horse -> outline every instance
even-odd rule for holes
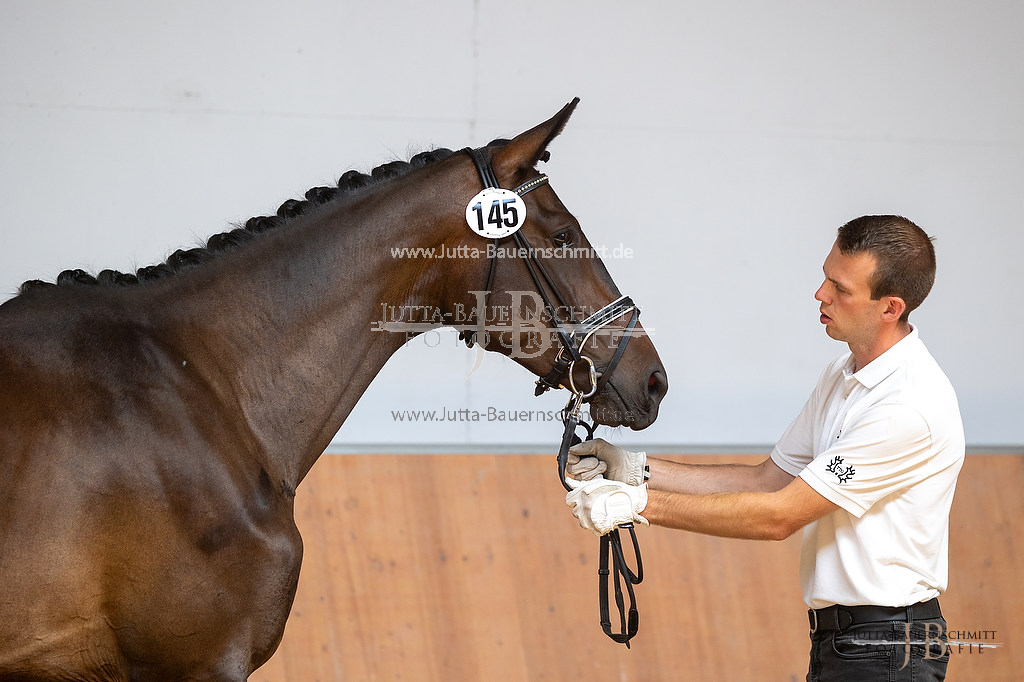
[[[443,326],[454,311],[479,308],[482,291],[489,307],[515,307],[536,323],[524,326],[497,320],[481,333],[463,329],[466,340],[512,358],[537,376],[548,376],[563,349],[537,339],[536,325],[552,331],[579,310],[600,308],[620,297],[617,288],[597,256],[547,260],[546,282],[533,281],[521,258],[428,258],[427,251],[443,247],[469,250],[493,243],[467,226],[467,202],[483,189],[473,155],[438,148],[361,173],[349,170],[335,187],[319,187],[284,203],[275,216],[258,217],[135,273],[64,271],[54,283],[27,281],[0,311],[0,680],[243,681],[274,654],[282,638],[297,586],[303,547],[293,516],[296,490],[388,358],[407,342],[408,334],[379,332],[379,311],[414,306],[440,311],[433,326]],[[519,199],[528,213],[518,230],[537,247],[591,247],[580,226],[536,168],[576,107],[576,98],[543,124],[481,148],[500,187],[534,186]],[[648,335],[637,333],[612,374],[608,368],[617,349],[611,339],[598,340],[592,356],[603,384],[588,399],[601,424],[641,429],[653,422],[668,385],[666,372]],[[571,307],[543,317],[522,293],[556,287]]]

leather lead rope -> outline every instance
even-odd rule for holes
[[[632,523],[622,525],[600,538],[599,583],[599,604],[602,629],[609,638],[630,648],[630,640],[638,633],[639,619],[633,586],[643,581],[643,565],[635,530]],[[623,552],[619,529],[628,529],[631,538],[637,565],[637,572],[633,573],[630,569]],[[618,632],[612,630],[608,597],[608,581],[613,582],[615,602],[620,615],[620,628]],[[628,621],[622,591],[623,581],[629,598]],[[609,577],[609,547],[613,556],[611,575]]]
[[[598,579],[599,615],[602,629],[609,638],[630,648],[630,640],[638,633],[639,617],[633,586],[641,583],[643,579],[643,562],[633,523],[625,523],[600,537]],[[572,491],[565,481],[568,452],[573,445],[583,442],[575,432],[579,425],[587,430],[587,441],[593,438],[593,426],[579,420],[580,396],[575,394],[566,407],[565,420],[566,427],[557,459],[560,480],[567,491]],[[623,551],[620,530],[628,530],[636,562],[637,569],[634,573],[630,568]],[[612,630],[609,597],[609,582],[613,584],[615,601],[619,616],[619,631]],[[629,600],[629,607],[627,611],[623,594],[623,584]]]

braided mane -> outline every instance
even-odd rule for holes
[[[169,256],[165,262],[140,268],[134,273],[125,273],[107,269],[95,276],[80,269],[65,270],[58,275],[55,283],[38,280],[25,281],[19,288],[19,294],[56,287],[89,286],[129,286],[161,279],[208,262],[220,254],[231,250],[265,232],[285,226],[293,219],[346,194],[405,175],[415,169],[449,158],[455,153],[451,149],[441,148],[418,153],[408,161],[394,161],[375,167],[368,175],[351,169],[340,177],[336,187],[315,187],[307,191],[302,200],[289,199],[280,206],[275,215],[254,217],[232,230],[211,236],[204,247],[177,250]],[[506,140],[496,140],[492,145],[506,142]]]

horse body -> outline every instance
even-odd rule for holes
[[[0,353],[6,372],[0,399],[4,459],[0,463],[11,493],[0,497],[1,530],[0,574],[18,580],[0,596],[0,613],[32,615],[38,621],[0,623],[0,665],[43,657],[53,672],[100,660],[102,670],[122,670],[111,679],[176,679],[196,670],[227,668],[238,680],[267,659],[280,640],[298,576],[302,545],[292,517],[295,488],[379,369],[404,338],[371,332],[372,311],[362,301],[403,302],[386,294],[398,284],[360,270],[371,266],[338,254],[354,247],[338,231],[337,212],[359,225],[359,213],[341,206],[289,227],[289,235],[268,235],[212,273],[200,267],[151,286],[38,292],[14,299],[5,311]],[[286,259],[305,276],[296,279],[272,266],[289,250]],[[85,615],[69,630],[64,624],[69,613]],[[27,565],[44,566],[44,576],[23,572]],[[238,629],[250,611],[265,616]],[[30,363],[36,356],[50,359],[44,368]],[[195,605],[195,611],[174,607],[178,602]],[[159,650],[161,659],[138,665]],[[380,249],[393,238],[384,232]]]
[[[370,323],[384,306],[430,305],[444,311],[475,304],[486,262],[444,269],[429,261],[389,259],[390,247],[429,247],[473,242],[463,220],[466,200],[480,188],[468,157],[455,157],[370,188],[350,193],[197,267],[142,286],[48,288],[24,293],[0,307],[0,583],[0,679],[135,680],[243,680],[270,657],[280,642],[297,584],[303,546],[292,514],[295,490],[387,359],[407,340],[403,335],[374,332]],[[652,420],[665,389],[663,372],[648,339],[638,352],[628,351],[619,372],[637,380],[615,382],[605,399]],[[494,165],[506,179],[528,173],[572,109],[500,149]],[[614,299],[615,287],[599,262],[587,264],[586,282],[569,287],[583,298]],[[562,222],[568,214],[549,189],[534,211]],[[539,375],[549,366],[553,351],[519,361]],[[497,275],[515,285],[510,264],[502,264]]]
[[[0,354],[4,359],[5,390],[0,393],[0,433],[5,491],[0,497],[0,571],[6,588],[0,594],[0,613],[11,616],[0,622],[0,678],[55,679],[183,679],[196,670],[223,670],[226,679],[239,679],[265,660],[279,641],[297,579],[301,545],[292,516],[292,498],[274,484],[253,454],[253,442],[239,432],[233,412],[210,398],[211,389],[198,373],[190,378],[174,350],[153,333],[151,314],[137,301],[100,305],[73,294],[45,312],[52,324],[40,323],[38,308],[28,317],[32,332],[20,337],[17,322],[5,315]],[[43,372],[31,365],[17,367],[11,360],[41,356],[57,360]],[[249,608],[271,615],[237,630]],[[137,291],[126,289],[109,293],[130,300]]]

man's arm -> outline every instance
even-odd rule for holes
[[[649,471],[649,489],[694,494],[747,491],[774,492],[784,488],[794,477],[783,470],[769,457],[758,465],[732,464],[713,465],[685,464],[649,457],[643,452],[628,451],[597,438],[580,443],[570,448],[567,464],[567,475],[580,480],[588,480],[600,475],[607,479],[639,486],[644,480],[644,467]]]
[[[727,492],[704,494],[691,494],[672,492],[649,488],[647,504],[642,514],[653,524],[671,528],[724,537],[769,540],[784,540],[804,526],[838,509],[836,505],[822,496],[801,479],[790,477],[790,482],[776,492]],[[776,480],[775,474],[769,474],[769,480]],[[740,478],[745,476],[750,472],[739,472]],[[728,478],[730,473],[721,477]]]
[[[770,457],[757,465],[735,464],[686,464],[650,457],[646,461],[650,471],[649,490],[691,494],[705,494],[746,491],[753,492],[777,492],[793,481],[793,476],[782,470]]]

